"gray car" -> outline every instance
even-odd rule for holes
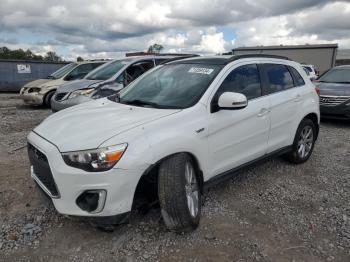
[[[141,57],[133,57],[118,59],[112,61],[91,72],[83,79],[72,82],[63,86],[58,90],[56,92],[52,98],[51,103],[52,112],[58,111],[81,103],[108,96],[116,93],[126,86],[131,82],[150,69],[157,65],[173,59],[180,58],[175,56],[145,56]]]
[[[320,90],[320,108],[321,116],[325,118],[346,119],[350,120],[350,65],[346,66],[338,66],[333,68],[325,73],[321,76],[314,82]]]

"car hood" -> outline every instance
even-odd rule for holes
[[[350,96],[350,84],[344,83],[329,83],[321,82],[316,84],[319,87],[320,91],[320,95],[339,96]]]
[[[66,93],[75,91],[80,89],[87,88],[92,85],[98,83],[102,81],[100,80],[95,80],[83,79],[79,79],[81,80],[77,80],[64,84],[66,85],[61,86],[59,90],[59,93],[63,92]]]
[[[52,79],[38,79],[33,81],[32,81],[24,85],[24,87],[40,87],[41,85],[50,81],[52,81]]]
[[[34,129],[34,132],[56,145],[61,152],[65,152],[90,149],[98,148],[103,142],[117,135],[136,127],[175,113],[182,110],[157,109],[131,106],[116,103],[104,98],[72,107],[52,115],[42,122],[39,126]],[[120,141],[124,143],[129,141]]]
[[[60,86],[66,82],[62,79],[56,79],[54,80],[53,80],[45,82],[38,87],[43,88],[48,88],[56,86]]]

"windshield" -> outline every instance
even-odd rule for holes
[[[350,83],[350,69],[332,69],[326,73],[318,79],[320,82],[339,83]]]
[[[62,77],[72,70],[77,64],[75,63],[72,63],[68,64],[64,66],[50,75],[49,78],[58,79]]]
[[[154,107],[159,108],[178,108],[180,109],[189,107],[193,105],[199,100],[222,67],[221,65],[186,64],[168,64],[160,67],[143,76],[140,80],[133,83],[121,92],[119,98],[120,103]]]
[[[85,78],[91,80],[106,80],[110,78],[115,74],[122,68],[130,63],[129,60],[119,60],[108,63],[102,66],[88,74]]]

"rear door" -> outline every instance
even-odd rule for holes
[[[269,93],[271,126],[268,144],[268,153],[278,150],[291,144],[291,137],[294,138],[295,120],[299,115],[299,110],[303,101],[303,97],[300,90],[294,82],[293,74],[289,66],[283,64],[273,63],[266,63],[261,66],[263,73],[264,81],[267,87],[267,92]]]

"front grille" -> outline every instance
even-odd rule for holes
[[[66,95],[68,93],[58,93],[56,94],[54,99],[57,101],[61,101]]]
[[[45,154],[43,153],[32,145],[33,144],[28,143],[28,153],[30,162],[33,167],[33,170],[35,175],[43,185],[50,193],[52,197],[57,198],[59,197],[59,193],[52,174],[51,171],[48,160]]]
[[[345,102],[348,100],[350,100],[350,96],[320,96],[319,101],[320,99],[320,105],[327,106],[336,106]]]

